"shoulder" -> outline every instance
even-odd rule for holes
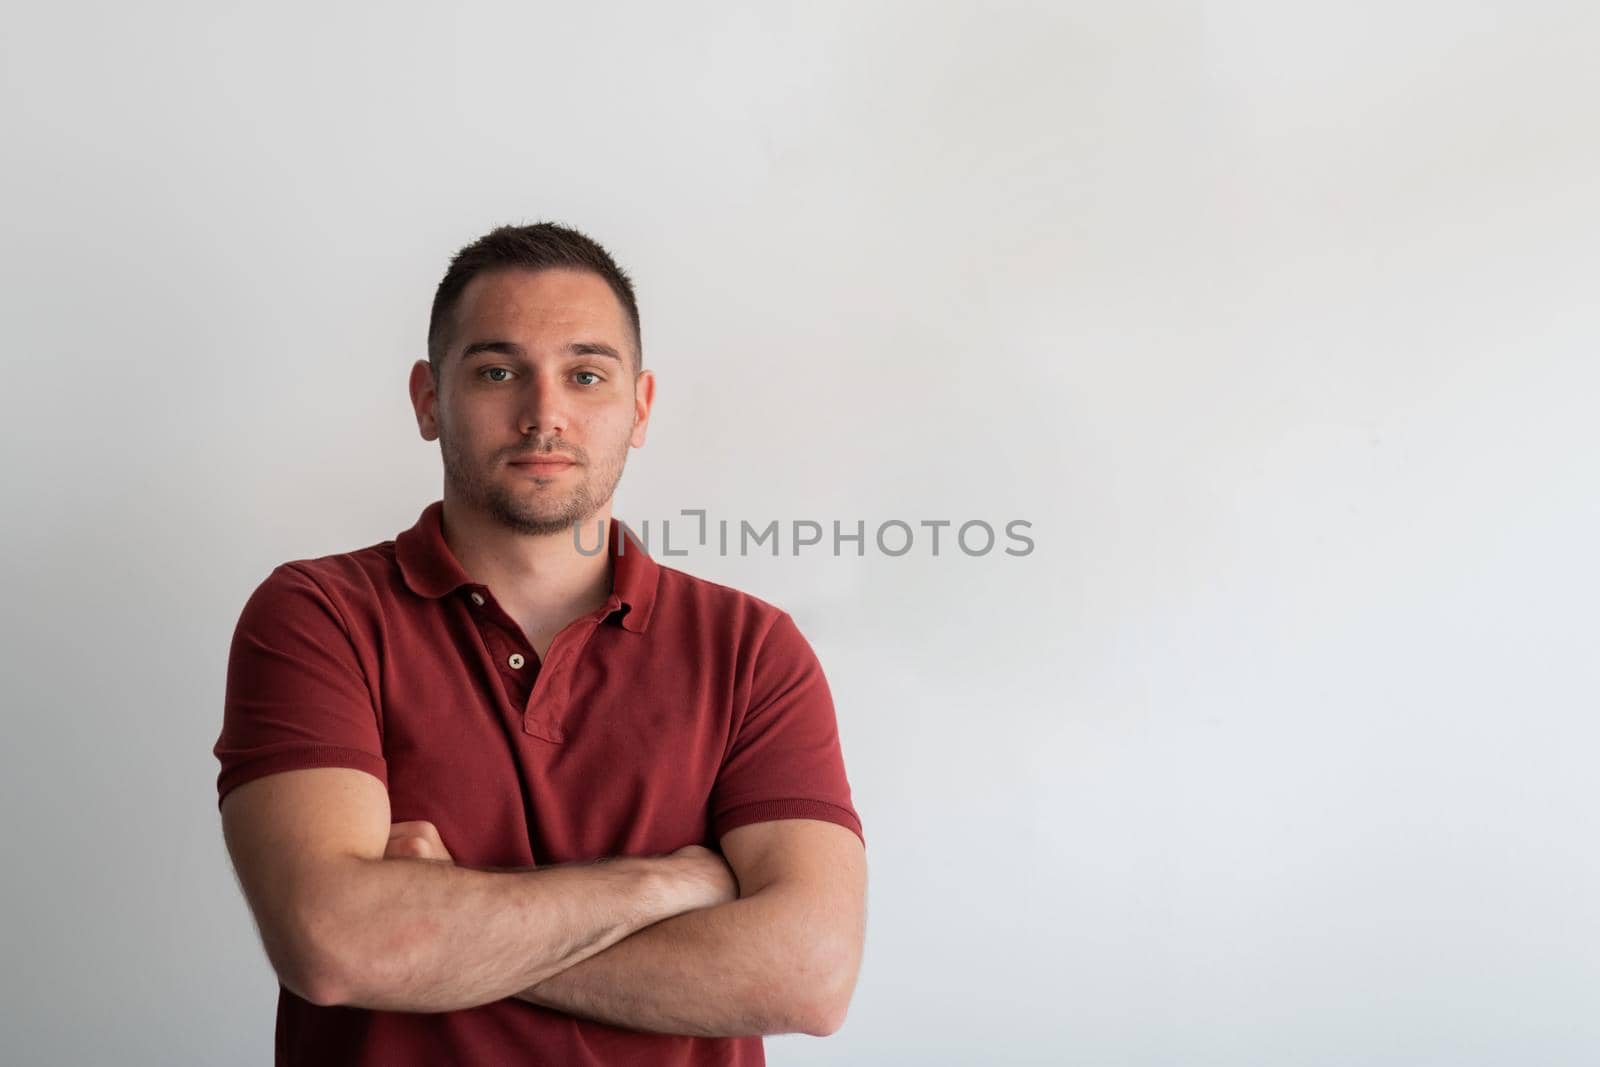
[[[745,639],[759,640],[774,628],[789,619],[788,613],[778,605],[746,591],[660,564],[655,606],[656,618],[664,618],[671,624],[708,628],[724,635],[735,635]]]
[[[278,565],[268,578],[283,581],[313,582],[330,594],[358,595],[391,585],[397,570],[395,543],[392,539],[354,550],[317,557],[289,560]]]
[[[390,540],[346,552],[283,561],[258,580],[244,607],[245,617],[318,617],[336,619],[348,633],[385,613],[385,602],[396,597],[400,581],[394,555],[394,542]]]
[[[813,648],[789,612],[776,603],[746,591],[662,565],[651,628],[662,636],[664,646],[676,649],[703,666],[719,664],[732,668],[734,675],[758,686],[762,679],[821,671]]]

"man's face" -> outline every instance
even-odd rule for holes
[[[632,335],[621,303],[604,280],[591,272],[554,269],[493,271],[475,276],[458,300],[437,387],[424,360],[412,369],[412,393],[424,439],[440,441],[447,487],[462,502],[519,532],[537,535],[559,533],[593,516],[611,497],[620,478],[629,447],[643,446],[653,391],[653,374],[633,371]]]

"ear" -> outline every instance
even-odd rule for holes
[[[438,397],[430,363],[424,358],[414,363],[410,373],[409,390],[422,439],[433,442],[439,438],[436,410]]]
[[[641,370],[635,381],[635,423],[630,440],[631,447],[641,448],[645,442],[648,422],[654,398],[655,378],[652,370]]]

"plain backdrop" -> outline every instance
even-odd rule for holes
[[[231,631],[246,596],[276,564],[389,540],[442,492],[439,450],[419,437],[405,388],[434,289],[453,251],[495,225],[550,220],[590,232],[634,275],[658,397],[649,444],[630,458],[616,512],[634,524],[704,507],[712,520],[1031,522],[1031,554],[932,552],[723,556],[701,549],[671,563],[789,608],[827,668],[871,866],[866,956],[847,1025],[831,1038],[769,1038],[772,1064],[1591,1064],[1600,1056],[1597,566],[1600,15],[1581,3],[1095,3],[183,4],[14,6],[0,48],[4,498],[0,1058],[12,1065],[268,1063],[276,989],[220,843],[213,756]]]

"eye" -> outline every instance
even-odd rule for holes
[[[597,385],[603,380],[600,375],[595,372],[586,370],[575,372],[574,378],[580,378],[587,377],[593,381],[580,381],[580,385]]]
[[[480,377],[497,371],[509,373],[509,368],[501,366],[492,366],[483,369],[479,373]],[[503,382],[509,379],[501,378],[489,379],[495,382]]]

